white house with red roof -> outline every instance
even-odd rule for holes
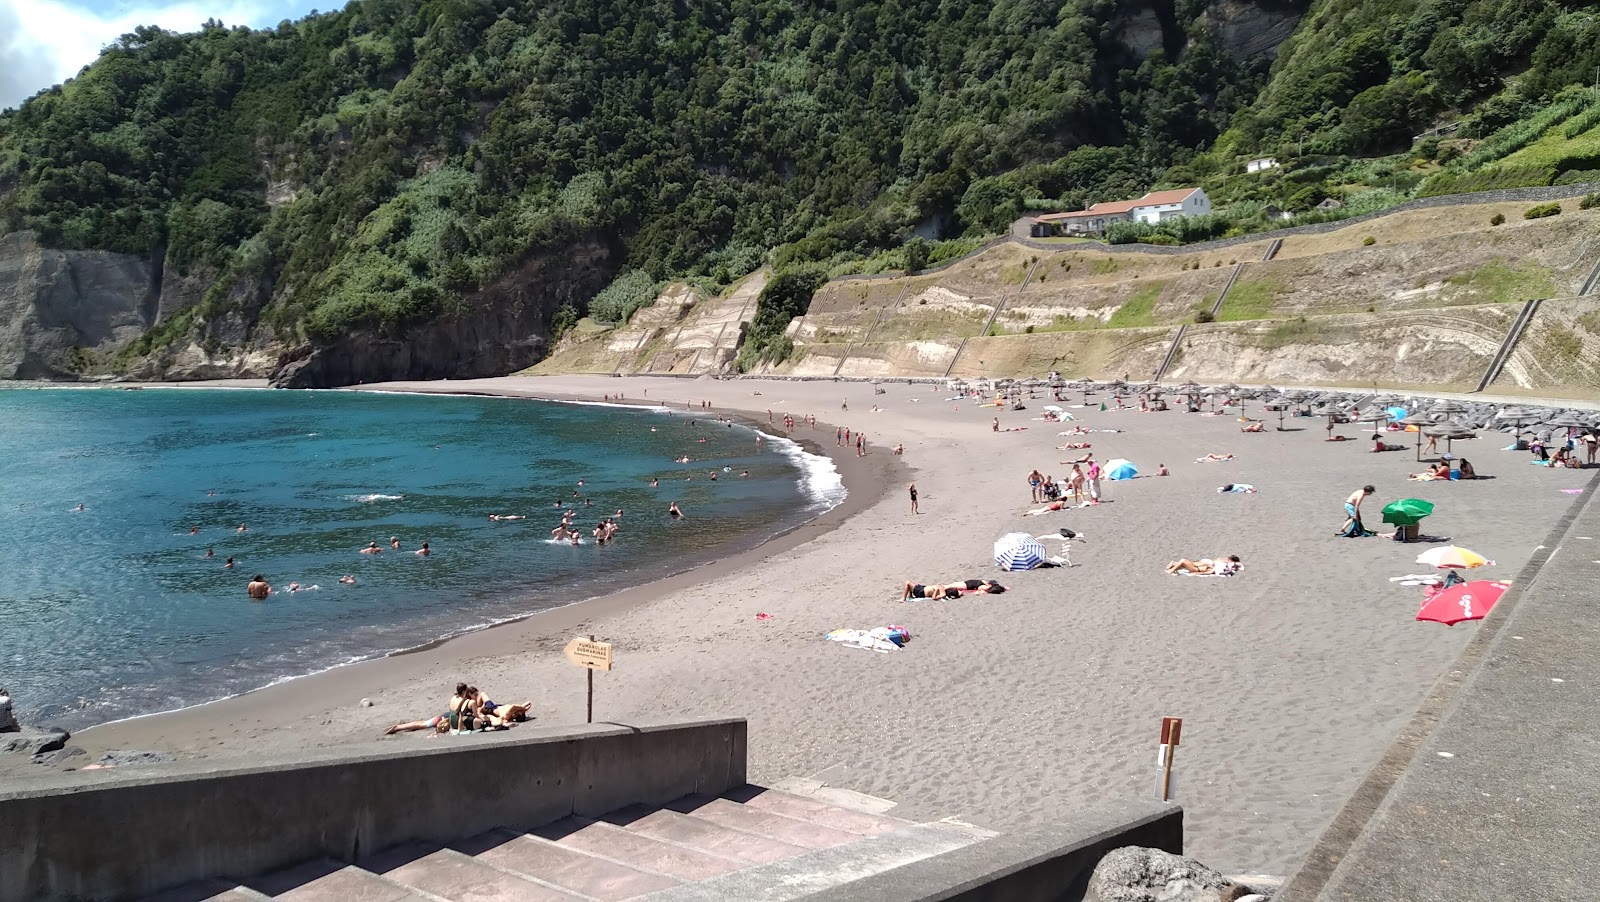
[[[1108,225],[1115,222],[1133,222],[1156,223],[1178,216],[1206,214],[1212,212],[1209,200],[1202,189],[1196,187],[1150,192],[1138,199],[1094,204],[1082,211],[1045,214],[1034,218],[1031,232],[1034,237],[1061,235],[1103,234]]]

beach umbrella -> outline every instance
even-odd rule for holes
[[[1382,522],[1400,526],[1414,525],[1432,513],[1435,505],[1425,500],[1413,498],[1408,498],[1391,502],[1382,509]]]
[[[1452,568],[1471,569],[1494,563],[1476,552],[1457,546],[1451,545],[1428,550],[1417,557],[1416,563],[1434,566],[1440,568]]]
[[[1042,543],[1028,533],[1012,533],[1002,537],[994,543],[994,558],[996,566],[1000,569],[1010,571],[1021,571],[1035,569],[1047,560],[1047,553]]]
[[[1416,620],[1438,622],[1450,626],[1463,621],[1484,619],[1509,587],[1506,582],[1479,580],[1462,583],[1438,592],[1427,599],[1416,616]]]
[[[1438,402],[1429,408],[1430,413],[1450,416],[1469,412],[1469,408],[1465,405],[1454,400],[1445,399]]]
[[[1105,466],[1106,479],[1116,481],[1127,480],[1136,477],[1138,473],[1136,466],[1128,460],[1119,458],[1107,462]]]
[[[1476,433],[1457,422],[1448,419],[1430,426],[1422,427],[1421,434],[1427,435],[1431,437],[1442,437],[1446,439],[1447,443],[1446,453],[1448,453],[1454,440],[1462,440],[1476,438]]]
[[[1390,418],[1398,422],[1404,419],[1408,416],[1408,412],[1404,407],[1398,406],[1391,406],[1386,408],[1386,412]]]

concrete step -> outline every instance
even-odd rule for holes
[[[358,867],[345,865],[332,861],[316,861],[245,882],[247,887],[272,898],[300,902],[436,902],[436,898],[396,883]]]
[[[745,862],[705,852],[686,846],[638,834],[609,823],[576,817],[571,817],[534,830],[532,834],[568,847],[603,856],[642,870],[669,876],[685,882],[692,882],[736,870],[744,866]]]
[[[631,806],[603,816],[602,820],[640,835],[689,847],[699,851],[752,864],[773,862],[803,854],[807,848],[761,835],[719,825],[703,819],[664,809]]]
[[[667,875],[633,867],[603,855],[562,845],[538,836],[499,831],[455,846],[457,851],[506,870],[533,877],[545,883],[604,902],[618,902],[679,885],[685,881]]]
[[[184,885],[144,899],[143,902],[257,902],[272,898],[259,892],[228,881],[218,880],[204,880]]]
[[[887,816],[842,808],[820,800],[751,785],[726,794],[722,797],[738,802],[748,808],[762,810],[860,835],[876,835],[909,826],[910,822]]]
[[[722,826],[757,834],[807,849],[819,849],[850,843],[862,835],[751,807],[723,798],[698,795],[682,798],[667,804],[668,809]]]
[[[417,846],[390,850],[363,862],[364,866],[391,882],[419,891],[424,897],[459,902],[573,902],[591,897],[571,892],[524,874],[512,872],[452,849]]]
[[[647,902],[787,902],[826,890],[833,889],[922,860],[958,850],[994,834],[961,824],[939,822],[913,825],[896,831],[863,838],[848,844],[810,851],[789,859],[758,866],[666,890],[649,897]]]

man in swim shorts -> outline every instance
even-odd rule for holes
[[[1347,532],[1352,524],[1360,522],[1360,506],[1363,500],[1375,492],[1375,487],[1369,484],[1354,492],[1346,500],[1344,506],[1347,518],[1340,532]]]

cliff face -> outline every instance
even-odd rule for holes
[[[75,379],[86,357],[114,351],[140,335],[154,323],[160,295],[159,275],[149,262],[135,256],[99,251],[60,251],[40,247],[30,232],[17,232],[0,237],[0,379]]]
[[[451,311],[429,322],[391,334],[368,328],[353,330],[324,345],[306,346],[293,350],[271,376],[272,385],[291,388],[321,388],[379,381],[482,377],[510,373],[538,362],[548,350],[553,314],[564,304],[580,305],[606,285],[614,271],[609,251],[596,242],[566,249],[558,255],[536,257],[463,303],[463,309]]]

